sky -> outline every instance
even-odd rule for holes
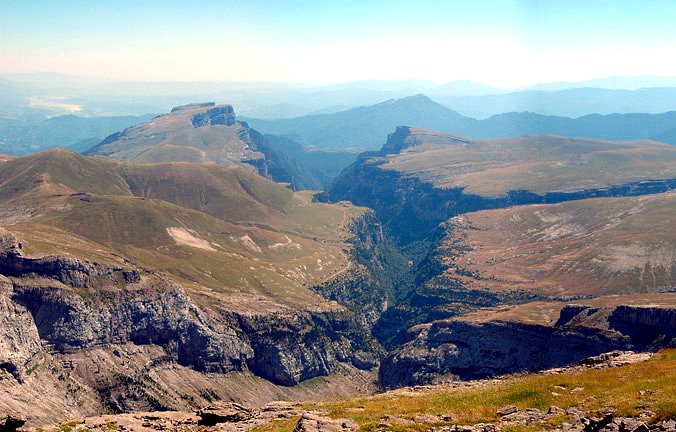
[[[641,0],[491,1],[417,0],[413,1],[327,0],[207,0],[201,1],[109,0],[0,0],[0,73],[55,72],[123,80],[180,81],[261,81],[307,83],[326,83],[365,80],[423,79],[443,83],[458,80],[471,80],[502,87],[515,87],[544,82],[574,81],[611,76],[655,75],[676,77],[676,1]]]

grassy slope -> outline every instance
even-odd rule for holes
[[[230,126],[220,125],[193,128],[191,121],[193,115],[203,113],[213,107],[200,107],[180,110],[156,117],[146,122],[123,131],[121,136],[110,142],[98,145],[90,150],[91,154],[105,155],[115,159],[132,162],[145,163],[185,161],[197,163],[210,162],[221,164],[235,164],[246,158],[257,158],[262,156],[250,150],[246,141],[248,132],[239,122]]]
[[[655,292],[671,289],[676,283],[676,234],[673,229],[676,193],[669,193],[633,197],[588,199],[551,205],[532,205],[471,213],[451,219],[454,226],[439,248],[445,270],[442,278],[460,281],[466,287],[495,291],[510,290],[522,290],[547,296],[598,295],[638,292]]]
[[[352,418],[366,431],[376,430],[381,418],[388,415],[411,421],[421,415],[451,416],[452,420],[437,425],[466,424],[498,421],[496,411],[506,405],[515,405],[522,410],[533,408],[545,410],[550,406],[557,406],[564,409],[577,407],[589,416],[609,407],[616,408],[618,416],[636,416],[641,409],[647,408],[654,412],[654,420],[676,417],[676,402],[673,397],[676,392],[676,350],[664,350],[648,361],[620,367],[569,371],[561,374],[539,374],[509,377],[503,380],[495,380],[467,386],[441,386],[416,389],[404,389],[373,396],[312,405],[307,408],[328,410],[330,416],[336,418]],[[396,431],[429,431],[430,425],[413,422],[409,424],[388,420]],[[293,421],[273,423],[262,430],[289,431],[293,429]],[[553,429],[559,424],[570,420],[566,415],[562,415],[543,427]],[[525,426],[521,430],[543,430],[539,427],[530,429]]]
[[[502,195],[511,190],[528,190],[539,194],[555,191],[575,191],[650,179],[667,179],[676,177],[676,147],[651,141],[619,142],[552,136],[531,136],[490,141],[458,142],[441,133],[412,129],[412,140],[421,144],[407,149],[398,154],[386,157],[382,169],[397,170],[443,187],[465,186],[466,192],[487,196]]]
[[[7,162],[0,164],[0,201],[5,202],[15,199],[29,203],[34,199],[51,196],[57,194],[68,194],[77,192],[113,195],[131,195],[128,185],[115,171],[113,162],[98,159],[84,158],[72,151],[61,149],[54,149],[41,153],[15,158]]]
[[[364,210],[347,206],[312,203],[309,193],[296,193],[252,173],[246,169],[186,164],[136,166],[83,157],[68,151],[52,151],[47,153],[19,158],[0,164],[0,179],[8,179],[0,187],[0,206],[5,213],[20,206],[30,206],[36,214],[7,227],[24,241],[27,251],[33,254],[66,253],[103,262],[120,264],[120,255],[144,267],[165,272],[195,293],[241,293],[270,296],[276,300],[296,304],[320,303],[321,299],[307,288],[350,265],[345,252],[348,222]]]

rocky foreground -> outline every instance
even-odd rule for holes
[[[584,431],[622,431],[633,432],[676,431],[676,412],[652,411],[664,403],[669,404],[669,389],[673,390],[673,353],[655,355],[643,353],[615,351],[586,359],[577,366],[548,370],[536,375],[503,377],[497,379],[456,382],[445,385],[410,387],[352,401],[341,401],[319,405],[284,402],[274,402],[258,409],[231,402],[215,402],[195,412],[163,411],[99,416],[73,420],[65,423],[31,428],[22,428],[22,420],[16,418],[1,420],[5,422],[4,430],[83,431],[213,431],[287,430],[302,431],[409,430],[485,432],[517,430]],[[511,383],[525,379],[543,379],[561,383],[553,387],[550,397],[561,397],[561,407],[551,405],[545,408],[528,407],[519,401],[480,415],[493,421],[465,422],[470,411],[484,404],[483,409],[497,401],[487,401],[493,391],[503,389],[507,392]],[[617,395],[611,397],[615,405],[599,400],[600,408],[591,411],[590,400],[595,400],[596,396],[586,397],[585,387],[568,388],[567,378],[592,374],[594,378],[607,378],[618,371],[632,373],[632,368],[645,373],[636,383],[637,393],[624,400]],[[439,406],[435,415],[427,412],[436,403],[428,398],[441,396],[450,399],[468,394],[484,395],[482,399],[473,399],[474,406],[467,407],[465,413],[452,408],[445,411]],[[666,389],[653,385],[650,368],[665,367],[668,371],[666,378],[671,383]],[[665,389],[666,400],[651,404],[646,403]],[[400,400],[413,400],[414,405],[401,412]],[[626,401],[633,403],[634,410],[626,411]],[[374,402],[378,407],[378,412],[371,412]],[[370,424],[368,418],[378,419]],[[565,399],[564,392],[573,399]],[[567,400],[578,400],[573,405]]]

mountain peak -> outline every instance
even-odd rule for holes
[[[437,105],[439,104],[427,96],[421,93],[415,95],[409,96],[394,100],[395,102],[404,103],[412,102],[423,103],[429,103]]]

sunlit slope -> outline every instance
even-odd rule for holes
[[[115,159],[142,163],[173,162],[183,161],[200,163],[211,162],[226,165],[239,163],[243,160],[263,158],[263,155],[255,150],[246,124],[236,121],[233,108],[229,105],[220,105],[216,106],[211,102],[201,104],[191,104],[174,108],[171,112],[112,135],[90,150],[87,154],[107,156]]]
[[[195,293],[242,293],[268,296],[276,301],[298,303],[322,303],[321,298],[310,293],[309,287],[322,282],[350,265],[347,254],[348,227],[353,218],[362,214],[363,210],[343,205],[312,204],[310,194],[296,193],[254,174],[244,168],[186,164],[137,166],[83,157],[68,151],[52,151],[46,153],[13,159],[0,164],[0,178],[7,179],[0,186],[2,226],[20,237],[30,255],[61,254],[108,263],[130,263],[140,267],[163,272]]]
[[[588,199],[557,204],[520,206],[503,209],[481,211],[454,217],[447,223],[447,234],[438,247],[438,259],[445,270],[430,283],[441,286],[457,282],[466,288],[498,292],[523,291],[547,297],[655,292],[672,290],[676,283],[676,192],[634,197]]]
[[[381,169],[397,171],[443,188],[464,187],[464,192],[484,196],[499,196],[511,191],[523,190],[539,194],[551,192],[573,192],[648,180],[676,178],[676,147],[652,141],[614,142],[581,138],[566,138],[552,135],[532,136],[485,141],[472,141],[441,133],[411,128],[399,145],[400,153],[374,158]]]

